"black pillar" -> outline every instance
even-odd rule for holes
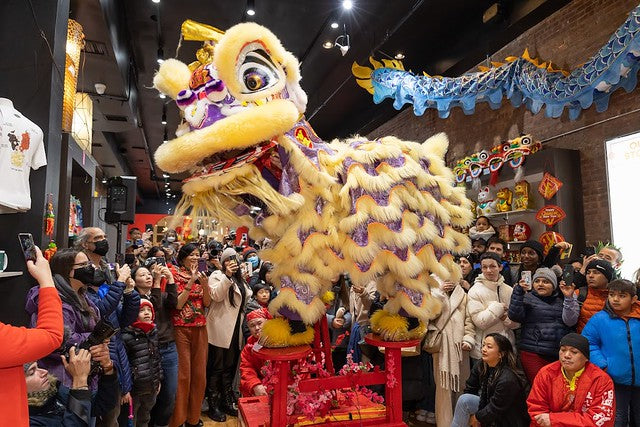
[[[36,171],[30,171],[32,209],[26,213],[0,214],[0,248],[7,252],[9,259],[7,271],[24,271],[23,276],[12,278],[0,278],[0,321],[20,325],[26,324],[28,320],[24,309],[26,292],[35,284],[28,272],[18,244],[17,232],[31,232],[37,245],[41,246],[44,238],[44,217],[48,193],[52,193],[56,214],[60,203],[68,207],[69,200],[58,200],[61,165],[61,118],[67,24],[70,0],[3,0],[0,5],[0,97],[11,99],[15,108],[41,128],[43,132],[48,165]]]

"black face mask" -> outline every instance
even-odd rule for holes
[[[107,240],[105,239],[104,239],[94,243],[95,247],[96,248],[92,251],[97,255],[104,256],[108,253],[109,249],[109,245]]]
[[[74,270],[74,278],[87,285],[94,285],[95,275],[96,271],[94,265],[88,265]]]

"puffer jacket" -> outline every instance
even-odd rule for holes
[[[128,355],[133,378],[133,391],[138,394],[149,393],[155,393],[162,379],[161,358],[158,347],[158,338],[157,329],[154,324],[136,321],[124,330],[122,336]]]
[[[576,329],[579,334],[583,329],[591,317],[603,309],[608,297],[608,291],[606,288],[600,289],[589,287],[587,290],[587,294],[586,298],[582,304]],[[576,290],[576,295],[580,295],[580,290]]]
[[[483,427],[524,427],[529,425],[530,421],[527,411],[526,398],[526,380],[518,375],[512,370],[505,366],[501,368],[488,368],[486,373],[482,376],[483,363],[477,363],[472,370],[464,391],[465,394],[473,394],[481,397],[475,417]]]
[[[470,358],[481,359],[481,353],[482,341],[487,334],[496,332],[508,338],[513,345],[515,345],[515,336],[513,330],[519,327],[520,325],[508,318],[501,320],[501,317],[507,313],[502,304],[509,306],[513,289],[504,283],[503,277],[499,275],[499,280],[495,282],[490,281],[482,274],[476,278],[474,284],[468,292],[467,305],[467,311],[475,326],[475,344],[470,354]]]
[[[551,296],[542,297],[534,290],[526,293],[521,286],[516,285],[513,289],[508,315],[511,320],[521,323],[522,327],[519,349],[541,355],[557,357],[559,349],[559,343],[562,337],[567,334],[576,323],[579,315],[579,305],[575,296],[564,298],[561,292],[555,289]]]
[[[122,329],[130,325],[138,316],[140,301],[140,296],[135,290],[127,294],[120,292],[122,302],[114,297],[118,288],[124,289],[125,285],[121,282],[115,282],[110,285],[103,285],[97,290],[89,286],[87,295],[93,300],[95,304],[100,310],[101,316],[108,319],[112,326],[120,329],[112,338],[109,344],[110,356],[118,374],[118,379],[120,383],[120,388],[123,395],[131,391],[132,387],[130,368],[126,350],[122,341]]]
[[[55,274],[54,283],[62,301],[62,308],[64,331],[63,343],[59,349],[39,360],[39,366],[48,370],[50,374],[58,378],[64,386],[71,388],[72,384],[72,378],[64,368],[60,357],[65,349],[76,344],[80,344],[85,341],[93,330],[101,316],[98,309],[87,294],[83,295],[89,308],[93,313],[86,311],[81,307],[80,300],[81,296],[75,292],[62,276]],[[30,327],[37,327],[39,294],[40,288],[37,286],[30,289],[27,295],[25,309],[30,317]],[[96,390],[99,385],[95,376],[89,379],[89,386],[92,391]]]
[[[582,331],[582,335],[588,339],[590,346],[590,361],[607,372],[615,384],[632,386],[636,387],[640,386],[640,303],[634,303],[631,313],[624,318],[618,317],[607,302],[604,310],[593,315]]]

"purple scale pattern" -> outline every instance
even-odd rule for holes
[[[307,284],[302,284],[293,282],[289,276],[281,276],[281,289],[286,288],[292,289],[296,296],[296,298],[307,305],[311,303],[315,295],[312,294]]]
[[[278,146],[278,152],[280,159],[282,167],[282,172],[280,184],[279,193],[285,196],[288,196],[294,193],[299,193],[300,189],[299,185],[298,176],[293,167],[290,161],[289,156],[284,149],[280,146]]]
[[[417,306],[421,306],[423,302],[424,295],[420,292],[406,287],[396,282],[396,291],[405,293],[409,298],[413,304]]]
[[[298,229],[298,237],[300,241],[301,244],[303,245],[308,237],[313,233],[317,231],[314,227],[311,227],[311,228],[305,231]]]
[[[325,202],[325,200],[321,197],[317,197],[316,200],[315,208],[316,212],[318,215],[322,215],[322,212],[324,208]]]

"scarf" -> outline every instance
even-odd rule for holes
[[[440,352],[436,355],[439,357],[439,379],[441,386],[445,389],[455,392],[459,392],[460,364],[463,359],[463,351],[461,347],[464,335],[464,322],[465,300],[466,294],[461,286],[456,286],[449,297],[442,292],[438,292],[437,295],[441,300],[442,304],[442,311],[436,323],[438,329],[444,328],[442,332],[442,343]],[[462,310],[462,316],[460,316],[460,310]]]
[[[56,396],[58,391],[57,383],[58,381],[55,377],[49,374],[48,377],[50,385],[48,389],[36,392],[32,392],[27,394],[28,405],[31,407],[43,407],[51,398]]]

